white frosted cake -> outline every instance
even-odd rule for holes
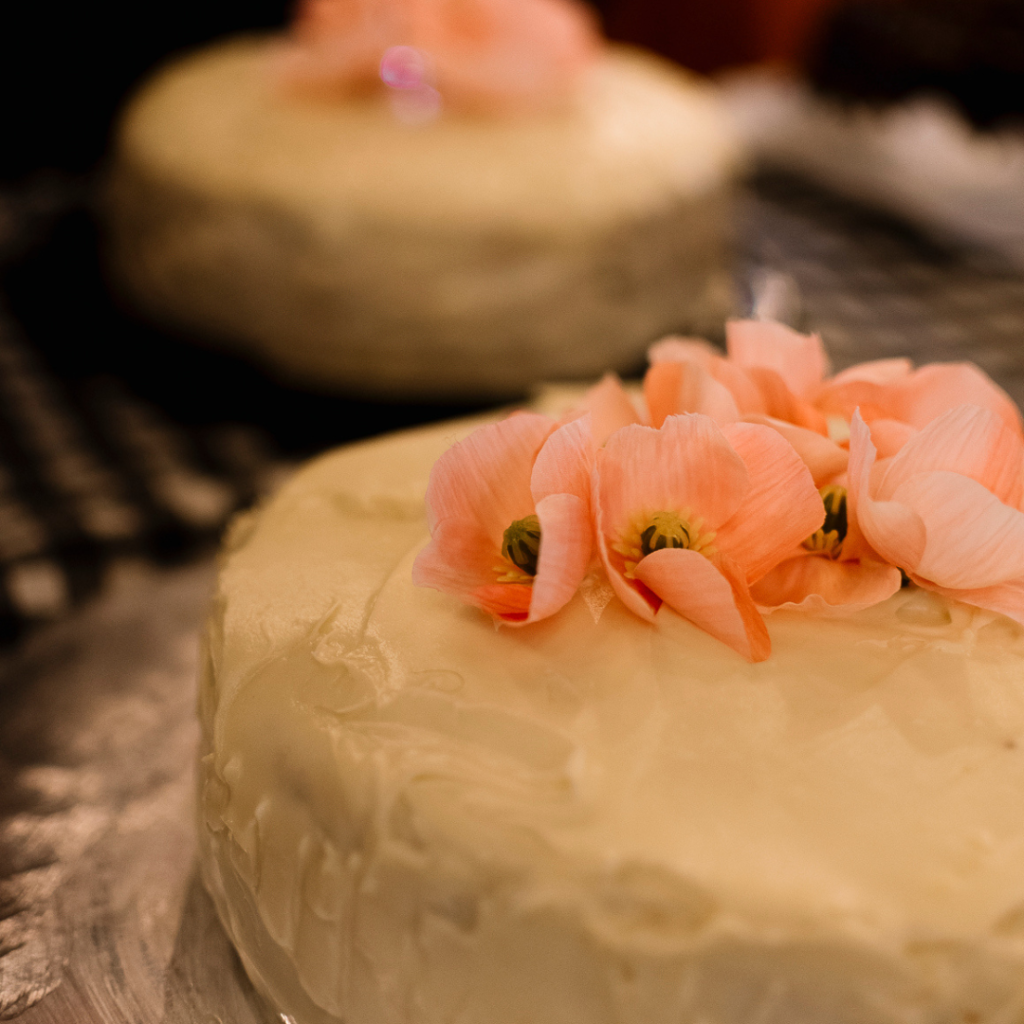
[[[536,379],[591,377],[607,368],[633,368],[649,342],[669,330],[703,330],[719,322],[730,306],[729,193],[738,153],[712,86],[641,51],[602,46],[564,96],[544,108],[512,111],[444,108],[437,117],[410,124],[388,94],[310,96],[282,87],[279,38],[230,39],[176,60],[148,82],[126,111],[117,135],[108,200],[108,247],[113,278],[134,306],[194,334],[226,344],[307,385],[386,395],[498,395],[520,393]]]
[[[751,661],[664,605],[653,624],[586,585],[553,616],[517,629],[412,580],[414,562],[429,538],[424,499],[433,462],[477,422],[421,429],[333,452],[305,467],[265,508],[238,521],[230,533],[210,627],[202,685],[201,862],[222,920],[255,984],[299,1024],[1011,1024],[1024,1011],[1024,628],[1007,618],[915,586],[867,608],[829,617],[784,608],[768,617],[771,657]]]

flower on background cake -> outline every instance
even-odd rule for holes
[[[934,364],[914,369],[907,359],[862,363],[830,378],[822,340],[774,323],[734,321],[727,325],[727,356],[698,339],[668,338],[652,346],[640,403],[612,374],[590,389],[559,429],[549,419],[533,417],[537,455],[532,467],[525,451],[514,465],[519,505],[488,513],[488,544],[508,559],[552,566],[558,585],[514,572],[498,580],[474,577],[475,590],[443,566],[452,546],[436,505],[440,494],[452,509],[459,478],[502,491],[502,474],[487,474],[475,449],[452,449],[436,466],[427,500],[433,540],[417,561],[417,582],[453,592],[508,621],[530,622],[559,610],[596,565],[626,608],[655,624],[664,605],[755,662],[769,657],[770,641],[763,615],[780,608],[844,615],[883,602],[908,582],[1024,622],[1024,432],[1020,413],[1008,395],[972,364]],[[526,533],[513,535],[525,555],[514,552],[507,530],[531,499],[537,506],[556,495],[573,508],[573,529],[550,534],[537,516]],[[468,538],[472,513],[467,505],[450,518]],[[587,540],[579,517],[589,503]]]
[[[281,75],[294,90],[330,98],[389,91],[397,113],[409,120],[425,119],[445,105],[461,110],[497,112],[543,109],[562,103],[597,55],[601,41],[592,15],[576,0],[301,0],[286,50],[282,54]]]

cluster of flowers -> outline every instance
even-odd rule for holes
[[[572,90],[599,53],[601,41],[593,14],[578,0],[299,0],[289,39],[279,54],[279,70],[284,82],[297,91],[332,98],[375,92],[383,86],[411,95],[433,95],[455,108],[493,112],[541,109],[557,104]]]
[[[933,364],[915,369],[903,358],[861,364],[830,377],[822,341],[775,323],[734,320],[727,325],[727,357],[700,341],[667,339],[653,346],[640,404],[610,375],[588,392],[580,408],[560,421],[529,412],[481,428],[446,452],[434,466],[426,496],[431,541],[415,561],[413,582],[453,594],[511,624],[533,623],[562,609],[590,572],[604,572],[617,597],[634,613],[653,622],[664,604],[755,662],[769,657],[771,645],[763,614],[781,607],[853,611],[883,601],[908,582],[1024,622],[1024,432],[1020,413],[1010,398],[973,364]]]

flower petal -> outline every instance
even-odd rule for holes
[[[927,581],[914,578],[916,582],[928,589],[950,598],[956,599],[971,605],[999,613],[1024,625],[1024,579],[1011,580],[991,587],[964,590],[943,588]]]
[[[730,359],[744,368],[761,367],[776,371],[789,389],[798,397],[807,399],[812,396],[826,376],[828,369],[828,359],[819,335],[802,335],[782,323],[751,320],[731,320],[726,325],[726,346]]]
[[[695,362],[709,369],[713,360],[722,359],[721,354],[705,340],[675,336],[668,336],[650,346],[648,350],[648,360],[651,365],[664,361],[685,362]]]
[[[856,364],[838,373],[830,379],[829,385],[839,386],[852,382],[867,382],[877,384],[890,384],[907,376],[912,372],[913,365],[908,358],[890,358]]]
[[[708,371],[712,377],[728,390],[741,414],[751,413],[762,414],[767,412],[760,391],[743,368],[729,361],[705,341],[670,337],[652,346],[648,354],[652,366],[662,362],[695,363]],[[675,411],[704,411],[698,409],[680,410]]]
[[[961,405],[940,416],[911,438],[888,463],[880,478],[875,496],[886,501],[903,483],[917,474],[938,471],[956,473],[975,480],[1006,504],[1018,507],[1024,492],[1024,443],[997,414],[977,406]]]
[[[767,426],[776,431],[792,445],[811,473],[815,486],[820,487],[829,482],[846,470],[848,459],[848,452],[828,438],[816,432],[768,416],[746,415],[742,421]]]
[[[870,380],[850,380],[840,383],[835,379],[824,384],[815,401],[815,406],[828,417],[838,417],[845,420],[850,420],[858,409],[863,420],[870,423],[878,419],[901,419],[893,386]]]
[[[1001,502],[980,484],[969,478],[948,472],[930,472],[912,478],[899,485],[892,501],[915,511],[925,525],[926,545],[921,557],[905,566],[919,576],[946,588],[973,589],[991,586],[1024,576],[1024,513]]]
[[[896,391],[898,404],[896,417],[921,429],[947,411],[962,404],[970,404],[986,408],[1003,420],[1007,427],[1019,436],[1024,437],[1021,414],[1012,399],[981,370],[973,364],[966,363],[937,364],[922,367],[897,384]]]
[[[768,414],[769,410],[762,389],[746,370],[720,357],[710,362],[709,373],[730,392],[741,414]]]
[[[432,469],[426,495],[427,517],[432,534],[438,523],[451,519],[485,524],[500,548],[502,531],[513,521],[533,513],[533,500],[530,490],[531,472],[538,450],[557,425],[549,418],[535,413],[518,413],[500,422],[483,426],[443,453]]]
[[[547,417],[524,412],[497,423],[485,425],[447,450],[434,465],[428,485],[426,501],[431,540],[416,558],[412,572],[413,583],[451,593],[497,615],[505,616],[509,602],[525,616],[529,601],[524,607],[521,593],[508,590],[510,584],[497,584],[495,568],[499,563],[503,532],[512,522],[534,513],[534,500],[530,490],[531,471],[538,451],[556,424]]]
[[[479,601],[468,597],[482,586],[489,585],[495,581],[494,568],[500,557],[500,539],[497,545],[486,524],[450,517],[437,524],[432,532],[431,542],[418,553],[412,568],[412,582],[417,586],[428,587],[461,597],[479,605]]]
[[[751,661],[763,661],[769,656],[771,646],[767,628],[748,591],[741,573],[736,570],[730,573],[727,566],[718,567],[702,554],[684,549],[663,549],[652,553],[638,564],[635,574],[646,586],[683,617],[729,646]]]
[[[640,415],[616,374],[610,372],[596,385],[589,389],[583,400],[582,409],[591,414],[591,429],[593,433],[593,442],[596,447],[601,447],[614,432],[624,426],[641,422]]]
[[[542,529],[537,569],[532,588],[533,592],[527,622],[533,622],[551,615],[562,608],[574,596],[587,572],[591,561],[593,529],[589,512],[589,500],[585,503],[577,495],[561,493],[548,496],[538,502],[536,512]]]
[[[644,395],[652,425],[659,428],[670,414],[697,413],[709,416],[720,424],[733,422],[740,416],[736,403],[728,389],[716,380],[707,369],[695,362],[678,362],[666,360],[653,364],[644,377]]]
[[[757,388],[761,399],[761,406],[769,416],[813,430],[823,435],[827,434],[827,418],[822,412],[807,402],[797,397],[786,384],[778,372],[773,369],[761,367],[750,367],[746,372],[750,379]]]
[[[821,556],[808,554],[786,559],[750,588],[752,596],[759,606],[776,609],[781,607],[798,608],[807,611],[824,611],[841,609],[846,613],[870,607],[890,597],[901,588],[901,575],[896,567],[876,562],[836,561]]]
[[[920,561],[926,547],[926,533],[924,523],[916,513],[905,506],[893,502],[873,500],[870,484],[872,468],[875,464],[876,450],[870,439],[870,431],[858,412],[851,422],[850,459],[848,471],[848,518],[855,532],[862,533],[864,538],[882,560],[909,571]]]
[[[748,469],[750,486],[737,513],[719,528],[715,545],[742,569],[748,582],[756,581],[822,525],[825,516],[822,500],[808,469],[792,445],[773,429],[755,424],[737,423],[722,431]]]
[[[879,459],[890,458],[897,454],[903,447],[917,432],[915,428],[898,420],[880,418],[870,421],[871,439],[877,450]]]
[[[551,494],[572,494],[583,502],[588,515],[590,509],[595,446],[591,431],[590,415],[584,416],[560,427],[548,436],[537,455],[534,463],[530,480],[530,488],[533,501],[536,505]]]
[[[748,470],[723,433],[709,417],[698,415],[669,416],[661,430],[640,426],[629,426],[616,433],[597,456],[598,501],[608,530],[617,531],[637,512],[666,510],[689,511],[701,517],[709,529],[716,529],[736,512],[749,486]]]
[[[524,624],[527,618],[533,595],[533,588],[528,584],[498,583],[486,583],[465,595],[465,600],[509,624],[518,625]]]
[[[597,510],[595,521],[598,550],[609,581],[615,593],[628,609],[641,618],[653,622],[655,613],[662,602],[644,586],[633,580],[627,580],[624,574],[623,558],[611,548],[608,540],[610,533],[606,525],[606,517],[597,499],[599,485],[595,474],[595,505]]]

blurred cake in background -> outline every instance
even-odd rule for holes
[[[739,154],[712,86],[648,54],[603,43],[585,10],[566,0],[480,0],[424,4],[401,0],[305,0],[287,37],[236,37],[189,55],[159,71],[130,104],[119,127],[108,197],[110,266],[116,284],[136,308],[196,335],[231,346],[303,385],[395,397],[511,396],[541,378],[584,377],[637,365],[648,342],[668,331],[702,332],[719,322],[730,301],[728,258],[729,192]]]
[[[761,72],[736,79],[728,89],[728,102],[736,114],[738,129],[761,161],[807,175],[840,192],[900,216],[940,240],[990,249],[1018,267],[1024,267],[1024,0],[850,0],[831,10],[821,23],[807,57],[808,80]]]

